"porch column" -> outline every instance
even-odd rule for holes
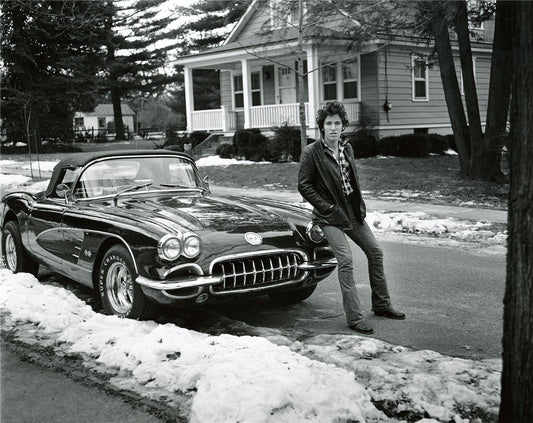
[[[188,67],[184,67],[184,80],[185,98],[186,114],[187,128],[187,132],[190,133],[194,130],[192,123],[192,113],[194,109],[193,84],[192,72],[192,68]]]
[[[320,73],[317,49],[315,45],[309,45],[306,49],[308,68],[308,99],[309,97],[308,106],[308,128],[316,128],[316,120],[315,122],[316,113],[320,106],[319,102],[320,96],[319,75]]]
[[[251,127],[251,123],[250,106],[251,102],[250,99],[251,89],[249,68],[247,59],[241,59],[242,69],[243,88],[244,110],[244,128],[246,129]]]

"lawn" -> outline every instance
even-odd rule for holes
[[[501,185],[478,181],[460,179],[458,157],[450,155],[437,155],[424,158],[413,158],[393,157],[360,159],[356,160],[361,185],[366,197],[408,199],[412,201],[500,209],[507,209],[508,185]],[[283,190],[297,190],[298,163],[275,163],[270,164],[217,166],[201,167],[201,173],[208,175],[212,184],[233,187],[278,189]]]

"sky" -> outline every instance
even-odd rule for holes
[[[495,422],[499,406],[501,359],[470,360],[447,356],[428,350],[417,351],[369,337],[355,335],[319,335],[302,342],[291,340],[275,329],[255,328],[258,336],[210,335],[182,328],[174,324],[161,324],[151,321],[140,322],[100,314],[57,282],[43,284],[29,274],[12,274],[8,269],[0,269],[0,312],[3,330],[12,331],[21,342],[50,346],[58,355],[73,354],[82,358],[83,366],[110,377],[109,383],[117,389],[125,389],[174,407],[180,404],[187,414],[191,423],[235,423],[362,422],[400,422],[404,420],[388,417],[374,406],[374,402],[387,402],[401,414],[419,416],[418,423],[481,423],[480,415]],[[380,236],[413,234],[422,239],[466,243],[475,232],[476,242],[486,242],[487,251],[498,255],[504,251],[504,233],[491,231],[487,223],[436,219],[421,213],[394,213],[374,212],[367,218]],[[27,175],[0,174],[1,193],[22,189],[37,193],[45,188],[48,181],[34,183]],[[28,172],[30,164],[0,160],[2,172],[21,168]],[[197,165],[233,165],[215,156],[199,160]],[[55,162],[40,162],[42,173],[50,172]]]

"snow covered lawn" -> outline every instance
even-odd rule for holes
[[[258,337],[225,335],[213,336],[181,328],[172,324],[158,324],[152,321],[141,322],[98,314],[71,292],[61,287],[41,284],[30,274],[15,274],[0,268],[0,311],[2,330],[11,332],[23,342],[50,346],[60,355],[77,355],[83,359],[83,365],[111,376],[109,383],[172,406],[186,398],[191,422],[291,423],[296,422],[399,422],[403,421],[472,423],[496,421],[499,402],[501,360],[485,360],[477,361],[448,357],[432,351],[415,351],[370,338],[353,335],[320,335],[303,342],[294,342],[280,335]]]

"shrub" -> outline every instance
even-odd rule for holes
[[[195,131],[195,132],[190,133],[188,138],[190,143],[192,144],[192,148],[194,148],[202,142],[210,135],[208,132],[200,131]]]
[[[275,162],[280,161],[290,161],[300,149],[300,130],[298,127],[290,126],[285,122],[282,126],[274,128],[274,136],[269,145],[269,152],[270,160]]]
[[[187,135],[180,135],[173,131],[167,131],[165,143],[163,144],[163,148],[174,151],[178,151],[183,152],[184,150],[184,144],[188,142],[188,138]]]
[[[216,154],[220,156],[222,158],[233,158],[234,153],[234,149],[232,144],[228,143],[224,143],[220,145],[219,145],[216,150]]]
[[[430,148],[427,136],[423,134],[407,134],[405,135],[386,137],[380,140],[377,145],[378,147],[378,154],[383,155],[409,157],[425,157],[429,155]]]
[[[362,158],[373,157],[377,155],[377,141],[375,137],[366,131],[359,131],[348,136],[354,151],[355,158]]]
[[[269,155],[268,150],[268,139],[263,135],[259,129],[253,128],[254,129],[240,130],[236,131],[233,137],[232,143],[234,150],[234,154],[243,157],[248,160],[259,161],[264,160]]]
[[[427,136],[429,143],[430,153],[439,154],[444,154],[449,148],[449,146],[447,138],[441,135],[437,134],[428,134]]]
[[[446,135],[445,137],[448,143],[449,148],[450,148],[457,152],[457,147],[454,135],[452,134],[448,134],[450,135]]]

